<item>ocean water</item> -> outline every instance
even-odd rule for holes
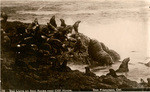
[[[60,0],[56,2],[50,1],[46,1],[44,0],[39,2],[37,1],[30,1],[26,0],[25,6],[22,2],[18,3],[23,6],[17,6],[19,7],[26,6],[30,8],[28,9],[18,9],[15,14],[11,14],[8,16],[12,16],[8,19],[11,20],[19,20],[25,22],[30,22],[34,20],[34,18],[38,18],[39,19],[39,23],[44,24],[49,21],[50,17],[55,14],[57,22],[59,25],[60,23],[59,19],[61,18],[65,19],[67,24],[74,24],[76,21],[81,20],[81,23],[79,27],[79,32],[83,33],[88,36],[101,42],[102,42],[111,49],[115,50],[116,51],[120,54],[122,60],[127,57],[130,57],[129,68],[129,72],[127,73],[121,73],[128,77],[128,78],[139,82],[142,77],[146,82],[146,78],[150,77],[150,67],[147,67],[143,64],[142,64],[138,62],[146,63],[150,61],[150,41],[149,34],[150,36],[150,31],[149,27],[150,23],[149,18],[150,20],[150,7],[149,9],[150,3],[146,0],[111,0],[89,0],[85,1],[81,0],[63,1]],[[112,68],[116,70],[119,67],[120,63],[116,63],[110,67],[96,67],[92,69],[91,70],[99,76],[108,73],[108,69]],[[83,72],[85,71],[84,67],[88,65],[81,65],[69,64],[69,65],[73,70],[77,69]],[[2,6],[9,7],[13,6],[16,4],[9,3],[7,6],[7,2],[5,3],[2,2]],[[31,7],[35,9],[30,9]]]

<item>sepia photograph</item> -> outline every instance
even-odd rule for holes
[[[1,40],[0,51],[1,69],[0,73],[1,91],[4,92],[57,92],[64,91],[64,92],[81,91],[150,91],[150,0],[0,0],[0,14],[1,12],[0,21],[0,31]]]

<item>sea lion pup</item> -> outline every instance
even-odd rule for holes
[[[118,77],[114,69],[109,69],[109,73],[106,75],[111,75],[111,76],[116,78],[117,77]]]
[[[89,67],[85,67],[85,75],[92,76],[96,76],[96,74],[95,74],[92,72],[91,72]]]
[[[78,32],[78,28],[79,24],[81,21],[77,21],[77,23],[76,21],[74,25],[73,25],[75,32],[79,33]]]
[[[58,27],[57,26],[55,19],[55,15],[51,17],[53,18],[50,19],[50,25],[51,23],[54,27]]]
[[[64,19],[60,19],[61,23],[62,28],[63,27],[67,27],[66,26]]]
[[[124,59],[119,67],[120,68],[115,71],[117,72],[128,72],[129,71],[128,67],[128,63],[130,60],[129,56],[128,58],[126,58]]]

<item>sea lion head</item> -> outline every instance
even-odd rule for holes
[[[61,23],[62,28],[63,27],[66,27],[65,20],[64,19],[60,19]]]
[[[75,32],[79,33],[78,32],[79,23],[82,21],[78,21],[76,22],[75,22],[73,26],[75,31]]]

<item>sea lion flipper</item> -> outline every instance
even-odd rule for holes
[[[79,24],[81,21],[79,21],[75,22],[75,24],[73,26],[75,31],[78,32],[78,28]]]
[[[55,15],[51,17],[53,18],[50,19],[50,23],[55,27],[57,27],[56,20],[55,19]]]

